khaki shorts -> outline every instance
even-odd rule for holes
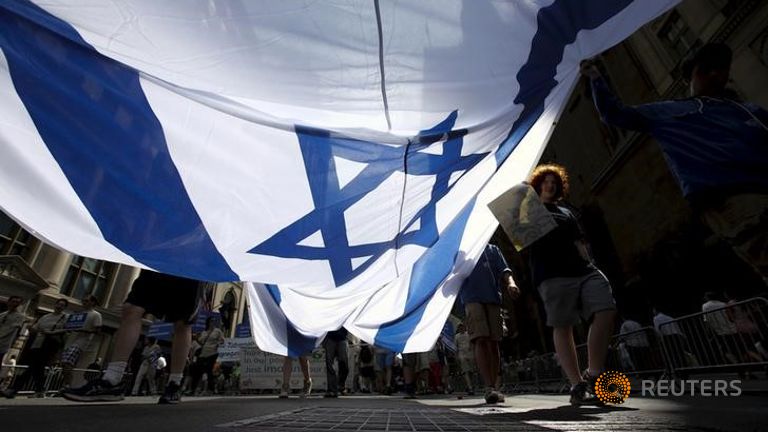
[[[601,272],[596,270],[584,276],[552,278],[544,280],[539,286],[538,290],[544,303],[547,319],[547,325],[551,327],[566,327],[578,324],[581,318],[586,321],[590,320],[595,313],[605,310],[615,310],[616,307],[609,282]]]
[[[501,341],[503,333],[503,326],[501,314],[501,305],[484,303],[468,303],[465,307],[465,313],[466,317],[463,323],[466,325],[470,341],[473,341],[478,338],[483,337],[488,338],[494,341]]]
[[[752,266],[764,279],[768,279],[768,194],[739,194],[728,197],[721,205],[710,208],[702,212],[702,219],[716,235],[730,244],[736,254],[743,260]]]

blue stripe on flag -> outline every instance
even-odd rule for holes
[[[287,341],[287,346],[288,356],[294,358],[304,355],[312,351],[316,345],[316,338],[306,336],[297,331],[287,318],[285,318]],[[277,286],[272,284],[264,284],[267,290],[274,301],[279,306],[281,302],[281,295]]]
[[[0,47],[4,52],[15,88],[45,143],[79,197],[94,219],[106,240],[139,262],[162,272],[205,280],[231,281],[239,279],[215,247],[187,193],[167,147],[162,127],[151,108],[141,87],[137,71],[100,54],[83,40],[73,27],[26,0],[0,2]]]
[[[424,253],[415,264],[412,273],[403,316],[380,327],[376,335],[374,345],[384,347],[395,352],[402,352],[405,345],[421,319],[428,303],[441,283],[453,270],[465,228],[475,203],[473,198],[450,225],[443,232],[437,242]]]
[[[582,30],[590,30],[598,27],[630,5],[634,0],[557,0],[552,4],[539,10],[537,16],[537,31],[533,38],[528,60],[517,74],[520,89],[514,103],[523,104],[524,108],[520,116],[513,125],[509,135],[496,153],[497,166],[501,164],[512,152],[543,112],[545,99],[557,85],[555,78],[558,66],[562,60],[565,48],[576,40],[578,33]]]

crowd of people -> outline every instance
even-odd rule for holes
[[[584,62],[581,72],[590,80],[597,109],[605,122],[620,127],[649,133],[656,138],[685,197],[714,233],[732,246],[733,251],[764,279],[768,281],[768,128],[768,113],[759,107],[736,100],[726,89],[731,59],[730,49],[722,44],[707,44],[682,66],[690,85],[692,98],[628,107],[613,95],[595,63]],[[95,297],[85,298],[81,325],[72,330],[65,329],[67,300],[57,302],[54,311],[34,322],[29,368],[3,393],[10,398],[31,379],[39,393],[45,367],[58,358],[65,374],[63,396],[74,401],[121,400],[127,392],[126,372],[141,332],[141,318],[148,313],[175,325],[168,364],[156,340],[148,337],[133,369],[132,394],[137,394],[147,380],[149,393],[156,393],[156,371],[168,369],[159,404],[178,404],[184,391],[195,393],[204,377],[208,392],[215,392],[220,376],[234,373],[232,367],[217,362],[218,348],[225,339],[219,324],[209,318],[205,331],[193,338],[192,327],[202,299],[204,282],[143,270],[123,305],[121,324],[114,341],[112,357],[102,375],[78,387],[71,386],[72,371],[83,353],[88,351],[102,323]],[[355,342],[344,328],[329,333],[322,345],[326,354],[327,388],[324,396],[334,398],[351,391],[390,394],[401,391],[408,397],[429,393],[452,392],[454,385],[449,376],[458,376],[467,395],[481,390],[486,403],[493,404],[506,400],[501,388],[502,363],[498,345],[503,336],[502,293],[515,300],[521,293],[499,247],[487,244],[459,293],[464,315],[450,349],[442,337],[428,353],[394,353],[386,348]],[[595,381],[606,368],[606,359],[617,322],[617,309],[607,277],[597,268],[573,208],[565,203],[569,186],[567,169],[555,164],[544,164],[535,168],[528,181],[556,226],[528,247],[530,277],[546,312],[546,325],[551,327],[556,359],[569,383],[570,403],[577,406],[592,401]],[[740,347],[736,335],[749,334],[762,338],[764,329],[734,308],[725,314],[726,300],[711,292],[701,308],[725,359],[732,363],[766,360],[765,346]],[[621,323],[623,357],[633,368],[645,368],[651,344],[640,323],[628,318]],[[18,309],[23,299],[10,297],[7,311],[0,315],[0,357],[5,354],[26,319]],[[655,310],[653,320],[662,337],[683,345],[686,335],[672,324],[673,317]],[[584,322],[588,327],[586,364],[579,364],[573,328]],[[308,352],[297,357],[303,376],[302,397],[312,393]],[[293,358],[285,357],[279,398],[289,398]],[[690,351],[686,361],[698,361]],[[352,387],[346,384],[351,373]]]

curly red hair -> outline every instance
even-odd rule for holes
[[[541,194],[541,186],[546,176],[553,175],[557,185],[557,192],[554,199],[559,200],[568,195],[569,185],[568,174],[566,170],[563,166],[556,164],[543,164],[536,167],[530,175],[527,182],[535,189],[537,193]]]

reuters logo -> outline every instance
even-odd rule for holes
[[[597,398],[604,404],[621,404],[629,397],[630,391],[630,380],[622,373],[614,371],[606,371],[599,375],[595,383],[594,392]]]

